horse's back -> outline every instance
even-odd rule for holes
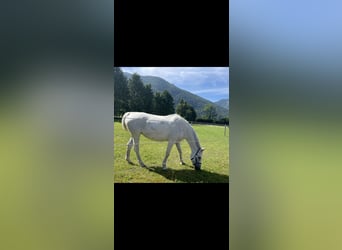
[[[124,114],[123,126],[133,134],[139,134],[141,133],[148,138],[155,140],[169,140],[170,137],[178,138],[183,137],[179,135],[184,133],[182,128],[187,122],[182,117],[177,114],[173,114],[164,116],[157,115],[140,112],[129,112]]]
[[[122,118],[127,117],[132,120],[133,119],[139,119],[154,120],[158,120],[162,121],[163,120],[168,121],[172,121],[178,119],[183,119],[182,117],[177,114],[173,114],[162,116],[164,115],[159,115],[151,114],[143,112],[126,112]]]

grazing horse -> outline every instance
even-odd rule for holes
[[[196,170],[201,170],[201,159],[204,148],[201,148],[197,135],[191,125],[182,117],[176,114],[164,116],[154,115],[141,112],[126,112],[122,119],[122,124],[123,128],[131,133],[131,137],[127,144],[126,159],[130,164],[130,152],[133,146],[140,166],[144,167],[145,165],[141,159],[139,151],[139,143],[140,135],[142,134],[149,139],[157,141],[168,141],[168,144],[166,152],[162,165],[163,169],[166,170],[166,163],[173,145],[175,143],[179,153],[181,165],[185,164],[182,158],[182,153],[180,145],[180,141],[184,139],[187,141],[191,149],[191,153],[190,158]]]

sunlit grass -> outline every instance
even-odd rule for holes
[[[205,150],[203,154],[202,165],[202,171],[195,171],[192,166],[190,159],[190,155],[191,151],[189,146],[185,140],[181,142],[184,160],[187,165],[180,165],[178,152],[175,146],[172,149],[167,164],[168,170],[165,171],[160,168],[164,157],[167,145],[167,142],[154,142],[141,135],[140,152],[142,159],[148,168],[141,168],[138,164],[134,150],[132,148],[131,159],[135,165],[128,164],[125,160],[126,145],[130,137],[130,132],[123,130],[120,122],[114,122],[114,182],[138,182],[142,183],[159,182],[228,182],[229,166],[229,127],[226,128],[226,137],[224,133],[225,128],[221,126],[197,125],[193,126],[199,138],[201,145]]]

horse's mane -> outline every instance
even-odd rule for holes
[[[193,135],[195,143],[198,148],[201,148],[199,141],[199,140],[196,133],[195,132],[195,131],[192,126],[187,120],[180,116],[178,116],[182,118],[189,127],[191,131],[191,132]]]
[[[195,140],[195,142],[199,149],[201,147],[199,143],[199,140],[196,133],[195,132],[193,128],[192,127],[192,132],[194,136]]]

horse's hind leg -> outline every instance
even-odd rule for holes
[[[177,144],[176,142],[177,151],[178,149],[180,159],[180,163],[181,165],[185,165],[185,164],[182,157],[182,152],[179,141]]]
[[[130,159],[130,153],[133,146],[133,138],[131,137],[128,142],[127,145],[127,149],[126,153],[125,160],[131,164],[132,164],[131,160]]]
[[[135,136],[133,137],[134,149],[135,150],[138,161],[141,167],[145,167],[146,166],[141,159],[139,149],[139,145],[140,135]]]

